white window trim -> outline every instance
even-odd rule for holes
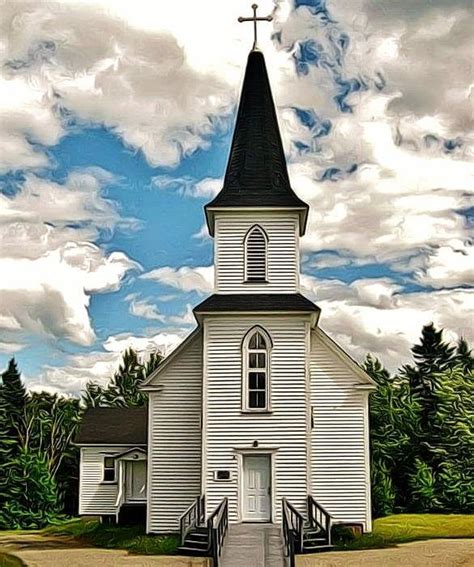
[[[271,353],[273,345],[270,335],[265,329],[258,325],[251,328],[246,334],[242,342],[241,356],[242,358],[242,380],[241,411],[244,413],[259,413],[266,414],[271,413],[272,409],[271,402]],[[266,404],[265,408],[253,408],[249,407],[249,381],[248,379],[250,370],[249,365],[249,350],[248,346],[251,339],[255,332],[261,333],[267,344],[267,349],[256,350],[251,352],[266,352],[266,365],[265,369],[266,375]]]
[[[268,247],[269,239],[267,234],[263,227],[257,224],[253,224],[247,232],[244,239],[243,243],[244,249],[244,283],[260,285],[269,283],[268,280]],[[263,280],[253,280],[248,278],[247,267],[247,245],[248,239],[250,235],[256,228],[263,234],[265,241],[265,275]]]

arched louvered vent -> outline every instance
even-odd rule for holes
[[[249,282],[265,282],[267,279],[267,237],[264,231],[258,226],[254,226],[247,234],[245,241],[245,279]]]

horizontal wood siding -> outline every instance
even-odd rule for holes
[[[307,490],[307,434],[306,389],[305,381],[307,352],[304,316],[234,316],[207,318],[205,322],[206,349],[205,354],[205,410],[207,417],[205,425],[205,483],[208,513],[212,511],[226,495],[229,499],[229,510],[230,522],[240,521],[239,485],[242,481],[239,466],[239,451],[251,449],[256,440],[259,450],[273,449],[273,508],[276,514],[272,520],[280,521],[282,497],[287,497],[303,512]],[[273,343],[270,359],[271,414],[242,413],[241,395],[242,389],[242,370],[241,347],[244,336],[254,325],[259,325],[267,331]],[[217,470],[230,470],[231,482],[219,482],[213,478]]]
[[[368,427],[366,410],[367,402],[367,394],[354,388],[357,378],[331,349],[322,342],[317,331],[312,332],[310,367],[311,377],[311,402],[313,410],[313,428],[311,437],[312,459],[311,465],[312,475],[312,494],[334,517],[337,521],[363,523],[366,529],[370,529],[370,498],[368,482],[368,474],[366,428]]]
[[[96,447],[81,447],[80,472],[80,488],[79,511],[79,515],[110,515],[116,513],[115,505],[118,493],[118,484],[112,484],[102,483],[103,479],[103,461],[105,456],[111,456],[114,454],[120,453],[130,448],[129,446],[98,446]]]
[[[239,214],[235,213],[216,213],[215,252],[216,280],[216,293],[296,293],[299,285],[298,218],[297,213],[281,212],[264,212]],[[267,276],[268,283],[244,283],[245,276],[244,263],[244,243],[245,237],[250,228],[256,224],[260,225],[265,231],[268,237]]]
[[[201,489],[201,427],[202,391],[202,335],[200,332],[177,357],[157,378],[154,384],[162,387],[162,391],[149,393],[150,422],[149,433],[148,518],[147,532],[159,533],[177,531],[179,527],[178,518],[200,493]]]

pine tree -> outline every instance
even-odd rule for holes
[[[22,382],[20,373],[14,358],[9,361],[7,370],[3,372],[2,377],[3,384],[0,393],[7,413],[6,430],[11,438],[20,440],[23,428],[23,420],[24,412],[27,400],[27,395],[25,387]]]
[[[124,352],[122,360],[118,370],[110,381],[106,386],[102,386],[92,383],[87,384],[83,399],[84,403],[88,407],[134,407],[146,405],[147,400],[147,395],[139,389],[141,384],[158,366],[162,360],[162,355],[158,352],[153,352],[145,364],[140,361],[137,353],[134,349],[130,348]]]
[[[443,341],[443,330],[437,330],[433,323],[423,326],[420,343],[413,346],[411,350],[415,361],[415,366],[406,366],[402,368],[409,381],[412,394],[420,403],[422,407],[421,418],[421,426],[423,431],[427,434],[429,433],[429,423],[436,410],[434,406],[435,402],[434,396],[435,380],[435,373],[444,371],[452,366],[455,362],[454,354],[455,350],[450,344]],[[422,458],[427,459],[427,455],[425,453]]]
[[[474,357],[468,343],[465,339],[461,337],[457,344],[455,353],[454,357],[454,361],[456,365],[461,365],[466,371],[470,372],[474,372]]]

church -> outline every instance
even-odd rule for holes
[[[282,525],[290,534],[313,522],[321,531],[338,522],[371,531],[371,514],[368,397],[376,385],[360,366],[319,327],[320,309],[300,292],[300,238],[305,234],[309,208],[292,189],[263,53],[254,47],[248,57],[230,153],[222,189],[204,208],[208,229],[214,240],[215,292],[194,308],[196,328],[161,364],[141,386],[148,396],[147,408],[95,408],[87,412],[76,442],[80,447],[80,515],[101,516],[104,521],[119,521],[125,509],[141,509],[148,534],[181,533],[184,547],[193,548],[187,536],[217,518],[229,525],[254,522]]]

